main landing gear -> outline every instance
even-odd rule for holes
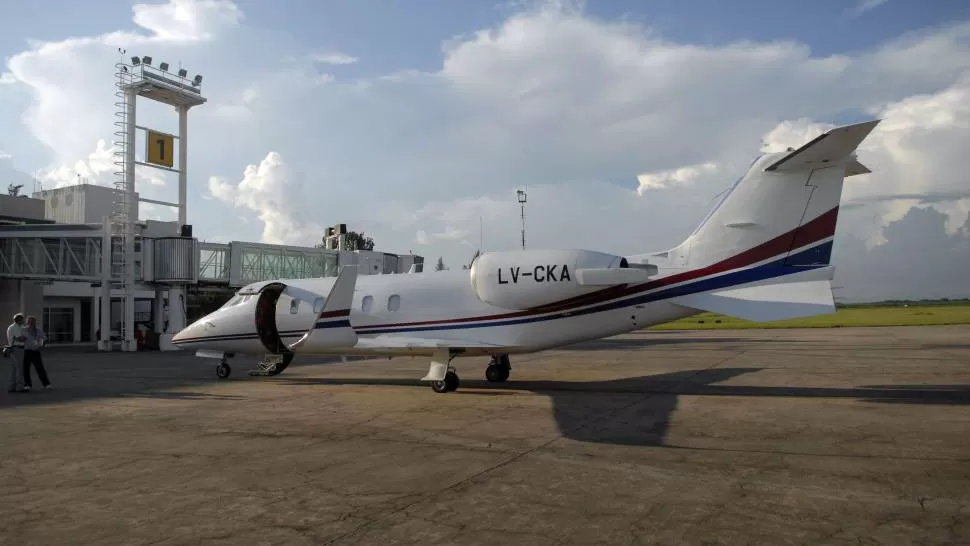
[[[434,392],[443,393],[454,391],[458,389],[460,381],[455,368],[449,364],[455,355],[442,352],[433,356],[431,362],[428,374],[422,380],[429,381]],[[509,356],[505,354],[493,355],[486,370],[486,379],[492,383],[499,383],[504,382],[509,378],[511,367]]]
[[[454,391],[459,387],[460,381],[456,372],[452,367],[446,374],[443,380],[438,381],[434,380],[431,381],[431,385],[433,390],[438,393],[442,393]]]
[[[509,356],[505,353],[500,355],[493,355],[486,369],[486,378],[489,382],[496,383],[504,382],[509,378],[511,367]]]
[[[220,363],[216,368],[217,377],[221,379],[225,379],[229,377],[231,373],[231,368],[228,362],[228,358],[223,358]]]

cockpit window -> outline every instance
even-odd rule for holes
[[[254,297],[250,294],[248,295],[242,296],[237,293],[220,308],[227,308],[231,307],[247,302]]]

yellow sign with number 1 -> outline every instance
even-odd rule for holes
[[[172,168],[174,164],[174,151],[173,147],[174,139],[172,135],[156,132],[149,130],[146,133],[147,143],[147,162],[153,164],[160,165]]]

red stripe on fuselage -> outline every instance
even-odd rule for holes
[[[560,311],[597,304],[658,288],[744,267],[787,252],[834,235],[839,206],[837,206],[809,222],[750,249],[711,265],[640,284],[616,286],[581,296],[575,297],[527,310],[483,316],[361,326],[354,327],[365,334],[368,329],[377,329],[463,323],[524,317]]]
[[[317,320],[327,318],[344,317],[349,316],[350,312],[349,307],[348,309],[338,310],[326,312],[321,312],[318,316]]]

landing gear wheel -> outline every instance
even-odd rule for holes
[[[225,379],[229,377],[231,373],[231,366],[227,363],[223,362],[216,367],[216,371],[217,377],[221,379]]]
[[[486,370],[486,379],[490,382],[497,383],[504,382],[509,378],[510,372],[509,368],[500,364],[490,364]]]
[[[444,379],[440,381],[431,381],[431,385],[433,390],[438,393],[443,393],[457,390],[460,384],[459,376],[453,371],[448,371]]]

